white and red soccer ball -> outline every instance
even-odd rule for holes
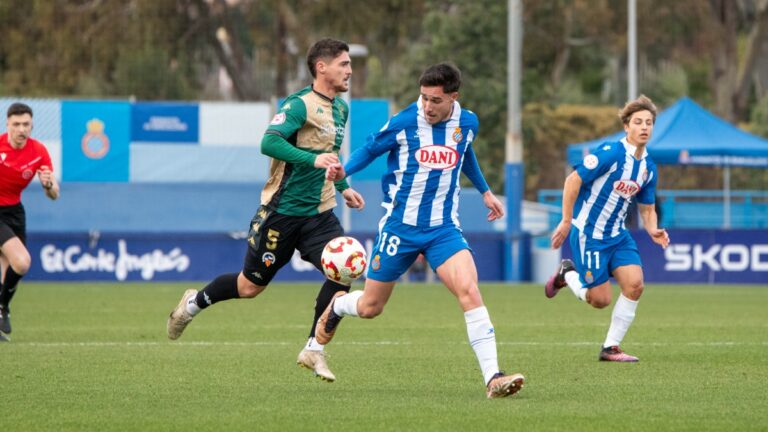
[[[365,250],[361,243],[352,237],[346,236],[342,236],[333,239],[326,244],[321,256],[321,263],[324,274],[329,279],[345,285],[350,285],[351,282],[363,275],[367,265],[367,255]]]

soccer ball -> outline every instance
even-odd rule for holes
[[[321,260],[322,269],[328,279],[335,281],[344,285],[348,285],[363,274],[367,265],[367,257],[366,252],[360,242],[353,238],[348,236],[342,236],[333,239],[326,244],[322,253]]]

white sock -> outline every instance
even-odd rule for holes
[[[634,319],[638,301],[631,300],[620,294],[614,306],[610,325],[605,342],[602,347],[619,346]]]
[[[340,316],[359,316],[357,309],[357,304],[358,300],[363,294],[363,290],[357,290],[349,292],[348,294],[339,297],[334,301],[333,312]]]
[[[188,302],[187,303],[185,308],[188,313],[193,316],[197,315],[202,309],[197,305],[195,300],[196,296],[192,296]]]
[[[499,372],[496,343],[495,332],[486,307],[482,306],[464,313],[470,345],[473,349],[477,358],[486,384],[490,381],[494,374]]]
[[[323,351],[324,349],[324,345],[318,343],[314,337],[310,337],[307,342],[304,349],[306,350],[315,351]]]
[[[576,297],[583,301],[586,301],[586,294],[588,290],[587,288],[584,288],[580,280],[579,274],[575,271],[571,270],[565,274],[565,279],[568,286],[573,292]]]

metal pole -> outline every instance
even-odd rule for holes
[[[723,196],[723,228],[727,229],[731,228],[731,194],[730,179],[731,175],[730,165],[725,165],[724,168],[723,189],[724,187]]]
[[[521,281],[523,277],[523,270],[527,265],[527,260],[523,253],[523,239],[521,226],[522,206],[524,187],[524,175],[522,159],[523,147],[521,129],[521,88],[522,74],[523,4],[522,0],[508,0],[508,36],[507,129],[505,147],[505,187],[507,218],[505,245],[505,265],[504,278],[508,281]]]
[[[636,10],[636,0],[628,0],[628,56],[627,72],[628,74],[628,99],[633,101],[637,96],[637,33]]]
[[[347,121],[345,126],[345,130],[339,154],[342,164],[346,162],[349,158],[351,146],[350,141],[352,113],[351,104],[351,97],[352,79],[350,76],[349,85],[349,91],[342,93],[342,98],[347,104],[350,109]],[[344,204],[341,204],[341,224],[346,234],[352,229],[351,222],[351,209]],[[352,179],[347,177],[347,182],[351,185]]]
[[[351,142],[352,104],[352,77],[348,83],[348,91],[341,94],[342,98],[347,104],[350,110],[345,127],[345,131],[340,151],[340,158],[343,163],[347,161],[351,153]],[[355,44],[349,44],[349,54],[352,59],[357,58],[363,58],[368,56],[368,50],[365,45]],[[345,205],[342,205],[342,217],[341,223],[345,232],[349,232],[352,228],[351,219],[351,209]],[[352,181],[349,177],[346,181],[351,185]]]

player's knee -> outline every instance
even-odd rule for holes
[[[609,296],[593,295],[595,296],[588,296],[587,300],[590,305],[598,309],[602,309],[608,307],[611,303],[611,297]]]
[[[10,262],[10,265],[13,269],[15,273],[22,276],[26,274],[29,270],[31,266],[31,257],[28,255],[22,256],[17,257]]]
[[[622,287],[622,291],[623,295],[631,300],[638,300],[642,294],[644,289],[644,284],[641,278],[640,280],[634,281],[626,286],[627,287]]]
[[[238,293],[241,298],[252,298],[257,296],[265,287],[256,285],[250,282],[249,283],[238,286]]]

